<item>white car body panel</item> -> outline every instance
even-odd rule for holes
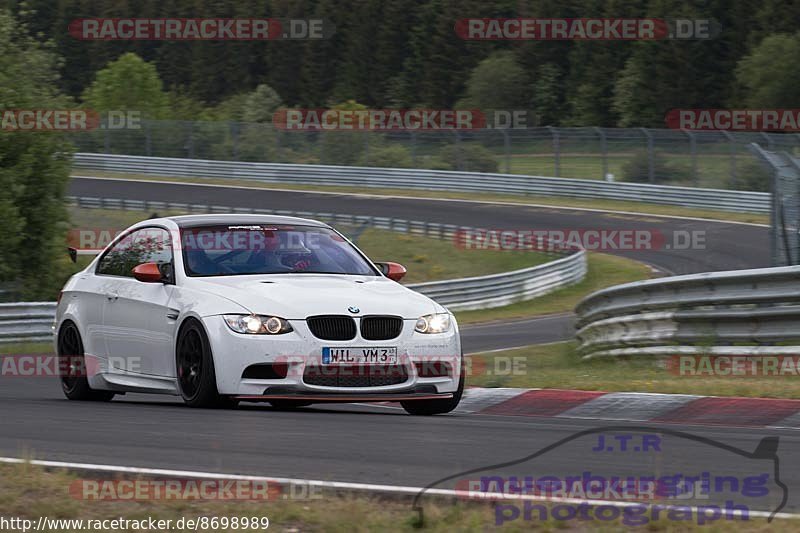
[[[204,220],[203,215],[145,220],[128,229],[157,226],[169,231],[173,239],[175,284],[145,283],[130,277],[99,275],[94,271],[102,253],[83,271],[76,274],[65,285],[56,315],[55,333],[67,319],[76,324],[83,340],[87,361],[94,361],[88,382],[92,389],[179,394],[175,354],[179,327],[190,317],[201,321],[211,345],[218,391],[222,395],[261,397],[272,387],[299,393],[340,393],[365,394],[413,392],[418,385],[432,386],[437,394],[452,393],[458,388],[461,369],[461,343],[457,324],[452,316],[449,332],[435,334],[420,334],[413,329],[419,316],[448,312],[441,305],[381,275],[369,276],[329,274],[259,274],[201,277],[187,277],[179,247],[179,224],[188,220]],[[399,384],[363,387],[327,387],[305,384],[303,377],[305,366],[319,364],[323,347],[397,347],[398,363],[408,369],[408,381]],[[349,315],[358,322],[360,317],[371,315],[390,315],[404,318],[404,326],[399,337],[386,341],[368,341],[359,334],[351,341],[328,341],[315,338],[305,320],[312,315]],[[281,335],[247,335],[234,332],[224,323],[223,314],[257,314],[281,317],[289,321],[294,331]],[[254,215],[207,215],[207,220],[217,222],[310,225],[328,228],[325,224],[303,219]],[[285,379],[244,379],[242,374],[249,365],[287,361],[290,371]],[[415,370],[414,361],[447,360],[452,366],[452,375],[439,377],[420,377]],[[360,308],[358,314],[347,311],[352,306]]]

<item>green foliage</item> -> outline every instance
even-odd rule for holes
[[[329,130],[320,132],[318,141],[320,162],[324,164],[339,165],[355,165],[358,161],[369,148],[370,144],[374,144],[373,148],[380,145],[378,138],[370,132],[356,131],[333,131]],[[353,100],[349,100],[332,106],[332,109],[347,111],[366,111],[368,107]]]
[[[390,146],[379,146],[374,148],[370,147],[368,151],[359,159],[358,164],[360,166],[395,168],[412,168],[414,167],[411,155],[408,149],[400,145],[394,145]]]
[[[0,131],[0,225],[4,229],[0,236],[0,282],[20,281],[22,296],[28,298],[51,297],[65,274],[64,266],[58,257],[65,257],[64,248],[67,216],[63,199],[68,181],[72,146],[57,132],[26,132]],[[30,37],[25,26],[16,22],[8,12],[0,10],[0,101],[6,109],[41,109],[70,107],[73,103],[57,94],[55,86],[59,61],[49,44],[42,44]]]
[[[266,84],[261,84],[243,100],[244,108],[242,112],[242,118],[244,122],[253,123],[267,123],[272,122],[272,118],[274,114],[284,104],[276,91]]]
[[[459,142],[445,146],[439,151],[439,157],[445,162],[454,170],[491,173],[498,171],[498,163],[494,154],[489,150],[480,144],[463,142]]]
[[[530,89],[526,73],[516,60],[516,56],[510,51],[500,51],[481,61],[472,72],[466,86],[466,96],[454,106],[461,109],[470,109],[477,108],[485,111],[496,109],[506,110],[515,109],[524,109],[530,99]]]
[[[795,108],[800,107],[800,39],[800,32],[793,35],[779,34],[766,37],[751,53],[740,60],[736,69],[736,78],[744,95],[742,99],[745,106],[753,108]]]
[[[663,155],[656,151],[652,154],[654,181],[655,183],[664,184],[668,182],[681,182],[688,181],[691,176],[687,169],[669,163]],[[649,175],[650,163],[650,154],[645,150],[637,152],[628,160],[622,165],[622,173],[624,181],[640,183],[650,183]]]
[[[137,55],[130,52],[124,54],[97,73],[94,81],[83,95],[83,100],[88,106],[97,111],[120,110],[140,111],[143,118],[151,118],[155,119],[167,117],[169,112],[169,98],[163,90],[162,83],[154,65],[146,62]]]
[[[534,111],[536,114],[538,123],[542,125],[552,125],[558,123],[562,105],[562,93],[560,79],[560,74],[557,66],[551,63],[546,63],[538,69],[536,80],[534,80],[532,102]]]
[[[169,115],[171,119],[180,120],[213,120],[214,118],[211,108],[206,107],[204,103],[188,94],[183,88],[176,88],[168,93],[167,96]]]
[[[274,129],[262,124],[254,123],[252,124],[244,124],[239,134],[238,143],[237,147],[239,155],[238,159],[244,161],[273,161],[276,156],[276,133]],[[226,144],[227,153],[231,153],[232,148],[232,141]]]
[[[691,2],[684,0],[619,0],[614,2],[538,0],[532,8],[529,3],[506,0],[318,0],[299,2],[242,0],[234,3],[205,0],[166,3],[62,0],[51,6],[40,0],[33,2],[9,2],[37,35],[54,39],[65,59],[58,86],[75,97],[85,93],[100,72],[133,52],[146,61],[171,93],[179,90],[194,103],[169,98],[165,107],[155,92],[152,116],[177,119],[209,116],[194,104],[212,106],[211,115],[218,120],[242,120],[240,101],[263,84],[273,88],[287,106],[322,107],[351,98],[370,107],[404,107],[449,108],[469,102],[486,109],[509,108],[535,109],[538,124],[560,126],[630,126],[663,127],[665,113],[673,108],[703,108],[745,105],[796,107],[798,49],[792,42],[800,20],[800,3],[790,0]],[[136,17],[276,17],[324,19],[336,28],[331,37],[323,40],[226,42],[80,41],[67,32],[70,21],[81,16]],[[465,41],[454,34],[454,23],[463,17],[596,17],[710,19],[718,22],[721,31],[711,39],[625,42],[571,41]],[[134,76],[112,85],[121,91],[107,105],[122,109],[131,97],[130,109],[152,99],[137,94],[140,80]],[[28,5],[45,6],[35,13]]]
[[[737,179],[734,187],[739,190],[767,192],[770,191],[773,175],[771,171],[761,161],[748,160],[737,165]]]

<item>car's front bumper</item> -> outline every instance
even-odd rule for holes
[[[326,393],[317,392],[309,394],[300,392],[281,394],[279,390],[260,395],[238,395],[233,397],[240,400],[256,402],[267,401],[290,401],[324,403],[380,402],[390,402],[416,400],[453,399],[453,393],[443,393],[439,394],[420,392],[416,390],[393,394],[365,393],[356,394]]]
[[[358,336],[350,341],[328,341],[315,338],[303,320],[290,320],[295,331],[279,336],[238,334],[230,330],[221,316],[211,316],[204,319],[214,357],[217,387],[220,394],[235,396],[243,400],[254,401],[285,400],[339,402],[451,398],[458,388],[462,369],[461,346],[457,323],[453,319],[450,331],[440,334],[422,334],[414,331],[415,320],[406,320],[400,337],[386,341],[367,341]],[[397,365],[357,365],[353,367],[324,365],[321,360],[323,347],[396,347],[398,356]],[[275,379],[243,377],[247,369],[259,365],[286,368],[286,376]],[[331,372],[344,377],[338,381],[344,386],[320,385]],[[379,385],[365,385],[364,371],[378,376],[369,383],[383,383]],[[364,369],[359,366],[387,367]]]

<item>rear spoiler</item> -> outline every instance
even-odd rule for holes
[[[67,249],[70,259],[73,263],[77,263],[77,256],[82,255],[88,255],[92,256],[97,255],[103,251],[102,249],[77,249],[72,247],[68,247]]]

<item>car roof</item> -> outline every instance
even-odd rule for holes
[[[329,227],[329,225],[315,220],[296,217],[273,215],[247,214],[204,214],[202,215],[185,215],[166,217],[174,222],[180,227],[190,227],[214,225],[228,225],[232,224],[239,225],[262,224],[300,225],[320,227]]]

